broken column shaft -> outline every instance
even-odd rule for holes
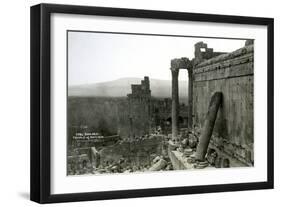
[[[178,135],[178,127],[179,121],[178,123],[179,111],[179,99],[178,82],[178,77],[179,69],[171,68],[172,76],[172,137],[173,139],[177,139]]]
[[[218,111],[222,101],[222,93],[220,92],[216,92],[212,97],[210,102],[207,114],[204,123],[198,145],[196,151],[196,160],[197,160],[201,161],[205,159],[205,156],[207,152],[208,147],[213,130]]]

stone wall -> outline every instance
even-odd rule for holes
[[[253,45],[248,45],[231,53],[220,55],[207,60],[203,60],[194,67],[193,72],[193,124],[201,129],[203,125],[208,108],[209,103],[213,94],[218,91],[223,92],[223,100],[222,105],[219,110],[213,133],[214,137],[211,141],[211,145],[230,156],[230,159],[233,158],[240,160],[245,165],[253,165],[254,160],[253,147],[254,140],[253,135],[253,101],[254,89],[253,85],[254,81],[254,68],[253,63],[254,53],[254,49]]]
[[[101,165],[106,165],[106,163],[115,163],[122,159],[126,160],[128,165],[143,166],[150,165],[152,160],[156,157],[163,154],[164,146],[164,141],[165,137],[158,135],[153,135],[142,139],[128,140],[124,140],[114,145],[106,147],[100,150],[100,161]]]
[[[149,78],[144,76],[144,80],[141,81],[141,84],[135,84],[131,85],[132,93],[127,95],[128,105],[129,117],[129,136],[132,138],[136,137],[143,136],[150,133],[150,129],[151,121],[150,119],[151,115],[151,94],[149,82]]]
[[[168,154],[172,164],[174,170],[181,170],[192,169],[193,167],[192,165],[187,162],[186,161],[182,155],[183,154],[175,150],[174,151],[169,149],[168,152]]]
[[[161,132],[167,135],[167,134],[171,132],[171,110],[172,102],[171,98],[160,98],[152,97],[150,87],[149,77],[145,76],[141,83],[142,84],[135,84],[131,85],[132,92],[127,95],[127,108],[123,110],[124,114],[120,114],[120,116],[123,116],[124,120],[118,119],[122,121],[119,128],[121,136],[124,135],[133,139],[136,137],[141,137],[150,134],[155,133],[160,126],[162,128]],[[179,107],[180,114],[179,121],[181,127],[187,127],[187,105],[181,103]]]

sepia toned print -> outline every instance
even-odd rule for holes
[[[254,66],[253,62],[254,54],[254,40],[166,36],[93,32],[68,31],[68,86],[67,109],[67,175],[126,173],[199,169],[209,169],[239,167],[254,167],[254,136],[253,131]],[[224,50],[217,51],[216,46]],[[215,47],[208,47],[209,42]]]

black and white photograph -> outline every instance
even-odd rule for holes
[[[272,0],[254,2],[242,0],[231,1],[215,0],[188,1],[184,0],[105,0],[28,0],[1,1],[1,82],[1,140],[0,207],[37,207],[42,204],[54,207],[179,207],[183,206],[206,207],[268,206],[272,203],[281,203],[281,149],[281,126],[281,80],[281,21],[280,2]]]
[[[197,194],[264,189],[274,189],[274,159],[273,136],[274,131],[273,80],[273,54],[274,50],[273,25],[273,18],[202,13],[91,6],[55,4],[39,4],[31,7],[31,64],[31,89],[30,184],[31,200],[40,203],[66,202]]]
[[[179,35],[126,33],[91,31],[67,30],[67,37],[67,172],[67,176],[108,174],[119,173],[149,173],[159,171],[164,172],[178,170],[219,170],[223,168],[250,168],[255,166],[254,146],[255,142],[254,129],[254,78],[255,70],[254,61],[255,41],[251,39],[220,37],[183,36]]]

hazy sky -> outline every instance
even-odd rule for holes
[[[225,52],[230,52],[244,46],[245,40],[218,39],[210,38],[176,37],[140,35],[115,34],[84,32],[68,32],[68,79],[69,85],[89,84],[94,83],[114,80],[126,77],[141,77],[148,76],[151,78],[167,80],[171,79],[170,64],[170,60],[174,58],[187,57],[191,60],[194,56],[194,43],[202,41],[208,44],[208,47],[214,48],[214,51]],[[182,80],[187,80],[187,72],[182,70],[178,78]]]

